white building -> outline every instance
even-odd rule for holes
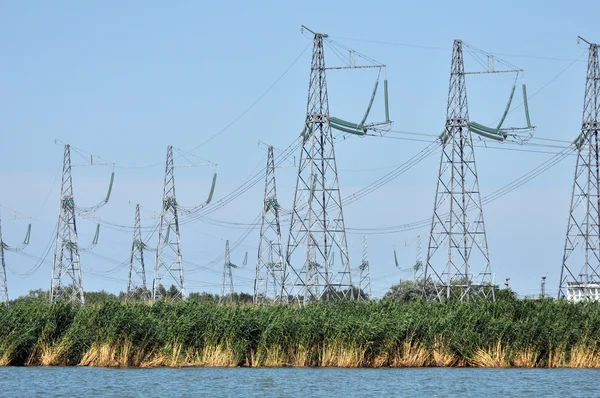
[[[567,300],[576,302],[588,299],[594,301],[600,301],[600,283],[596,282],[587,283],[581,282],[567,282]]]

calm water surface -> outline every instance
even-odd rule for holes
[[[600,370],[552,369],[464,369],[440,368],[392,369],[272,368],[251,369],[247,368],[116,369],[74,367],[12,367],[0,369],[0,395],[15,397],[191,397],[199,396],[250,397],[328,397],[332,396],[353,397],[414,396],[463,397],[467,396],[530,397],[600,397]]]

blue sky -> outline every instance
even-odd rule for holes
[[[458,38],[524,69],[531,100],[530,110],[537,137],[570,141],[580,128],[587,52],[576,40],[577,34],[597,43],[598,1],[583,1],[576,4],[555,1],[459,2],[273,2],[184,2],[132,1],[124,2],[3,2],[0,6],[0,47],[4,51],[0,68],[0,170],[3,240],[12,246],[23,238],[28,220],[14,218],[13,210],[32,219],[33,231],[27,254],[42,257],[57,219],[62,147],[54,144],[55,139],[117,163],[113,198],[96,216],[125,227],[133,225],[134,202],[142,205],[143,226],[151,227],[160,208],[166,146],[176,146],[177,165],[189,165],[181,153],[216,163],[219,177],[214,200],[229,194],[265,165],[266,149],[259,140],[284,150],[299,135],[305,115],[312,39],[300,31],[301,24],[330,35],[332,39],[386,64],[390,88],[390,110],[394,130],[435,135],[444,125],[452,42]],[[541,276],[547,276],[549,292],[557,290],[575,159],[572,155],[544,174],[484,208],[492,268],[500,285],[507,276],[519,294],[537,294]],[[346,226],[352,228],[374,228],[409,223],[431,217],[439,157],[439,151],[381,189],[345,208]],[[336,145],[342,196],[347,196],[401,164],[428,144],[406,138],[433,139],[395,132],[385,137],[341,137]],[[210,263],[223,252],[225,238],[235,242],[244,232],[244,225],[217,226],[203,220],[182,226],[182,248],[188,291],[220,291],[222,262]],[[477,162],[482,196],[499,188],[550,158],[556,147],[500,145],[477,142]],[[125,291],[127,271],[121,264],[129,257],[131,230],[102,228],[99,244],[89,253],[82,253],[83,284],[87,290]],[[426,243],[428,228],[400,233],[369,235],[369,252],[374,294],[380,296],[397,280],[412,276],[394,267],[393,249],[407,268],[414,263],[418,234]],[[346,71],[327,74],[331,113],[353,121],[363,114],[377,75],[374,71]],[[492,124],[503,112],[512,83],[510,76],[472,76],[467,81],[471,120]],[[49,288],[52,254],[35,269],[36,259],[7,252],[9,295],[13,298],[35,288]],[[206,197],[214,167],[176,168],[178,202],[187,206],[199,205]],[[75,200],[80,206],[92,205],[105,196],[111,167],[74,168]],[[250,223],[260,211],[264,186],[262,181],[209,217],[234,223]],[[234,272],[235,290],[251,292],[259,231],[252,231],[231,257],[239,263],[248,251],[249,265]],[[291,208],[296,169],[290,167],[276,170],[281,206]],[[348,234],[351,263],[360,264],[362,234]],[[78,221],[82,247],[94,237],[94,221]],[[524,124],[522,112],[514,111],[508,118],[512,125]],[[372,118],[383,118],[382,104],[376,102]],[[327,65],[339,64],[339,60],[326,48]],[[464,57],[467,70],[479,67],[472,59]],[[153,266],[152,252],[147,254],[147,265]],[[84,161],[73,154],[73,164]],[[155,236],[147,243],[155,247]]]

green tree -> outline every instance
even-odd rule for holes
[[[201,302],[206,302],[215,303],[219,301],[219,297],[218,295],[205,292],[199,293],[201,292],[193,292],[188,295],[188,300],[192,301]]]
[[[104,303],[111,301],[117,301],[118,297],[114,294],[102,290],[98,292],[89,291],[91,292],[84,292],[85,304],[88,305],[92,305]]]
[[[435,295],[435,289],[433,283],[429,279],[426,283],[423,278],[418,280],[404,280],[392,286],[388,292],[383,296],[383,300],[387,300],[398,301],[404,303],[414,301],[422,297],[424,289],[428,297]]]

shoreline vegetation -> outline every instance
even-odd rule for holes
[[[112,301],[82,306],[25,299],[0,308],[0,366],[31,366],[174,367],[192,366],[309,367],[414,367],[437,366],[472,367],[551,367],[600,368],[600,302],[573,303],[548,300],[530,301],[504,300],[493,303],[425,303],[419,300],[408,303],[388,301],[344,302],[323,302],[300,306],[225,304],[189,300],[177,302],[159,301],[153,303]]]
[[[504,300],[493,303],[439,303],[378,301],[356,302],[323,302],[300,306],[225,304],[189,300],[178,302],[159,301],[154,303],[112,301],[84,306],[25,299],[0,308],[0,366],[181,367],[185,366],[314,367],[547,367],[600,368],[600,302],[574,303],[549,300],[530,301]]]

